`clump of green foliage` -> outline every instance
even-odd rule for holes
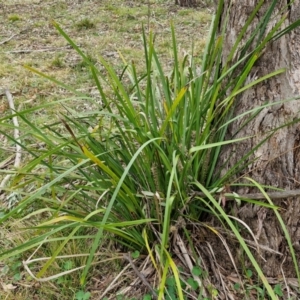
[[[64,66],[64,64],[63,60],[61,56],[57,55],[51,62],[51,66],[55,68],[63,68]]]
[[[20,16],[16,14],[12,14],[14,15],[10,15],[8,18],[9,21],[14,22],[21,20]]]
[[[76,24],[77,29],[80,30],[84,30],[91,29],[95,27],[95,23],[88,18],[85,18],[81,20],[77,23]]]
[[[105,241],[105,232],[127,251],[138,251],[149,256],[152,264],[161,279],[155,292],[161,300],[167,290],[180,299],[185,299],[184,288],[193,289],[204,296],[204,291],[197,280],[201,274],[197,272],[187,285],[182,283],[181,274],[174,262],[172,245],[175,237],[174,228],[187,240],[193,242],[185,225],[200,220],[203,215],[212,214],[234,233],[272,299],[276,298],[274,291],[264,277],[262,271],[233,221],[227,215],[214,193],[223,188],[233,174],[237,173],[247,165],[247,159],[260,145],[251,150],[243,159],[221,176],[216,164],[222,146],[240,141],[249,137],[232,140],[224,140],[228,125],[236,119],[231,114],[236,96],[266,79],[284,71],[280,70],[248,83],[246,81],[252,67],[268,42],[272,41],[278,29],[274,27],[273,34],[263,38],[266,26],[258,26],[256,34],[261,35],[261,40],[252,40],[244,46],[244,50],[254,42],[254,51],[249,55],[238,58],[234,65],[228,64],[236,54],[238,45],[242,40],[247,24],[243,29],[238,41],[229,54],[228,63],[221,67],[224,32],[218,35],[218,26],[222,12],[221,0],[216,15],[213,20],[201,67],[196,66],[192,56],[179,57],[174,29],[172,27],[173,67],[171,74],[166,74],[155,49],[153,34],[143,34],[145,67],[145,72],[138,75],[134,62],[128,63],[123,57],[124,69],[119,75],[103,57],[97,58],[102,66],[101,72],[89,58],[56,23],[55,27],[78,53],[90,71],[101,97],[101,105],[94,103],[93,99],[58,81],[29,67],[32,71],[49,79],[74,93],[78,97],[99,106],[93,112],[77,113],[70,108],[60,115],[60,119],[39,128],[26,115],[53,103],[22,111],[17,114],[31,129],[22,139],[29,135],[44,146],[39,150],[24,143],[23,147],[30,155],[31,159],[15,175],[8,190],[19,194],[22,200],[9,211],[3,212],[1,222],[5,222],[11,216],[24,218],[35,217],[41,221],[33,230],[34,235],[30,240],[14,249],[1,253],[0,258],[6,258],[47,243],[57,243],[56,233],[65,235],[49,259],[38,272],[37,277],[43,277],[66,245],[77,240],[91,239],[91,235],[82,235],[82,229],[93,228],[92,243],[81,278],[81,285],[85,284],[98,247]],[[257,112],[273,103],[258,107],[245,114],[253,118]],[[91,28],[93,24],[87,19],[81,22],[79,28]],[[68,99],[57,101],[66,107]],[[194,270],[201,270],[201,266],[196,264]],[[269,12],[263,21],[268,22]],[[211,288],[211,293],[216,294],[217,290]],[[248,20],[255,17],[255,11]],[[262,3],[256,7],[257,12]]]

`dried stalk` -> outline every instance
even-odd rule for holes
[[[20,142],[21,144],[20,138],[19,123],[16,115],[12,117],[12,119],[14,126],[14,139],[16,143],[15,149],[16,147],[15,155],[14,168],[19,168],[21,161],[22,156]],[[9,90],[7,89],[6,88],[5,92],[8,102],[10,108],[13,114],[14,112],[15,114],[15,108],[13,98]],[[8,182],[11,176],[11,174],[7,174],[4,178],[0,184],[0,192],[4,189]]]

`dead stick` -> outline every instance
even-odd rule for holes
[[[224,193],[223,195],[226,197],[226,201],[230,200],[241,199],[246,198],[244,199],[261,200],[266,199],[264,195],[261,193],[240,194],[238,194]],[[267,195],[272,199],[284,199],[286,198],[300,196],[300,189],[294,189],[296,190],[292,190],[273,192],[266,192]],[[194,192],[193,195],[195,196],[206,197],[204,193],[200,192]],[[216,196],[221,196],[222,194],[217,193]]]
[[[56,48],[52,47],[50,48],[34,49],[28,49],[18,50],[8,51],[5,53],[14,53],[12,54],[20,53],[24,53],[39,52],[54,51],[70,49],[72,48],[70,46],[66,46],[64,47],[60,47]]]
[[[124,254],[123,257],[127,260],[138,277],[139,277],[146,287],[148,287],[149,290],[152,294],[155,299],[157,298],[157,293],[155,291],[148,282],[145,277],[137,268],[134,264],[130,256],[130,254]]]
[[[22,149],[20,145],[21,141],[20,140],[19,123],[16,115],[12,117],[12,119],[14,126],[14,139],[16,142],[16,153],[15,157],[14,168],[18,168],[20,166],[22,153],[21,154],[21,149]],[[11,94],[7,88],[5,91],[5,92],[8,102],[10,108],[13,114],[14,112],[15,114],[15,108],[13,98]],[[0,185],[0,193],[6,185],[9,180],[11,176],[11,174],[9,174],[5,176]]]
[[[7,39],[0,42],[0,45],[7,43],[9,41],[14,37],[18,35],[19,34],[15,34],[13,35]]]

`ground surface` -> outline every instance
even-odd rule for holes
[[[13,1],[9,0],[0,4],[0,89],[8,88],[14,97],[16,106],[20,105],[23,109],[38,105],[47,101],[53,101],[68,96],[65,90],[57,86],[51,82],[28,71],[23,66],[28,65],[57,79],[64,82],[89,95],[93,95],[96,91],[95,86],[81,59],[51,24],[54,19],[93,60],[97,62],[97,56],[101,55],[114,65],[116,69],[122,69],[123,63],[119,56],[119,50],[127,61],[134,60],[139,69],[143,68],[142,24],[147,32],[149,28],[157,35],[156,40],[157,48],[165,62],[166,68],[171,62],[171,45],[170,22],[174,22],[177,34],[179,49],[181,53],[190,52],[194,42],[194,55],[199,56],[202,52],[208,30],[211,17],[211,10],[206,7],[195,9],[184,9],[174,5],[172,1],[151,1],[149,6],[147,1],[107,1]],[[58,111],[52,110],[46,112],[42,111],[34,117],[36,121],[42,123]],[[0,91],[0,113],[8,112],[8,106],[3,91]],[[76,106],[77,110],[89,109],[87,103],[81,103]],[[5,157],[4,153],[0,150],[0,159]]]
[[[0,1],[0,115],[10,114],[3,89],[8,88],[12,94],[17,108],[22,109],[34,107],[41,104],[70,96],[69,92],[47,80],[32,73],[22,66],[29,65],[93,97],[97,90],[82,60],[53,27],[52,20],[56,21],[92,59],[98,65],[98,55],[104,56],[118,71],[124,67],[118,52],[119,50],[127,61],[134,60],[139,71],[143,70],[142,24],[147,32],[150,28],[156,35],[156,47],[164,62],[166,68],[170,67],[172,51],[171,44],[170,22],[173,21],[175,25],[180,54],[190,52],[194,43],[194,56],[201,56],[209,27],[212,11],[207,5],[194,9],[175,6],[173,0],[151,0],[150,4],[145,0],[108,0],[72,1],[46,0],[40,1],[32,0]],[[0,264],[0,281],[2,285],[0,292],[0,299],[87,299],[79,295],[78,274],[52,281],[41,283],[32,280],[21,266],[21,257],[16,257],[7,264]],[[110,271],[95,269],[95,274],[90,275],[89,291],[91,291],[91,299],[98,299],[106,285],[121,272],[120,265],[109,265]],[[7,228],[1,228],[0,251],[4,251],[10,247],[23,242],[22,235],[9,233]],[[52,108],[48,110],[42,110],[32,115],[32,119],[38,124],[42,124],[58,116],[58,110]],[[0,135],[0,163],[12,155],[11,146],[5,137]],[[74,103],[74,107],[77,111],[93,109],[83,101]],[[58,266],[67,271],[69,265]],[[18,225],[14,224],[15,231]]]

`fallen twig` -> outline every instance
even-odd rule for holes
[[[19,34],[15,34],[13,35],[7,39],[0,42],[0,45],[7,43],[9,41],[14,37],[18,35]]]
[[[217,197],[218,196],[222,195],[226,197],[226,201],[228,201],[237,199],[241,199],[262,200],[267,198],[261,193],[240,194],[227,193],[221,194],[223,193],[216,193]],[[300,189],[296,189],[294,190],[290,190],[274,192],[266,192],[267,195],[272,199],[282,199],[292,197],[300,196]],[[204,193],[195,191],[193,194],[193,196],[207,197]]]
[[[119,272],[119,273],[113,280],[105,290],[102,294],[99,299],[103,299],[106,294],[111,290],[114,288],[114,283],[119,280],[119,279],[125,272],[130,266],[130,264],[127,265],[127,266],[123,268],[121,272]]]
[[[123,256],[129,263],[136,274],[141,280],[143,283],[149,290],[154,298],[155,300],[157,297],[157,293],[155,291],[148,282],[145,277],[137,268],[134,264],[129,254],[124,254]]]
[[[21,161],[21,157],[22,153],[21,154],[21,149],[20,142],[21,144],[20,138],[19,125],[18,121],[17,116],[13,116],[12,119],[14,126],[14,139],[16,142],[16,151],[14,164],[14,168],[18,168],[20,165]],[[15,112],[15,108],[13,98],[11,94],[7,88],[5,91],[5,92],[8,102],[10,108],[13,113]],[[0,185],[0,192],[3,190],[9,180],[11,176],[11,174],[7,174],[1,182]]]
[[[59,47],[53,47],[38,49],[25,49],[9,51],[6,51],[6,53],[14,53],[12,54],[21,53],[25,53],[38,52],[55,51],[69,49],[73,48],[72,47],[68,45],[69,46]]]

